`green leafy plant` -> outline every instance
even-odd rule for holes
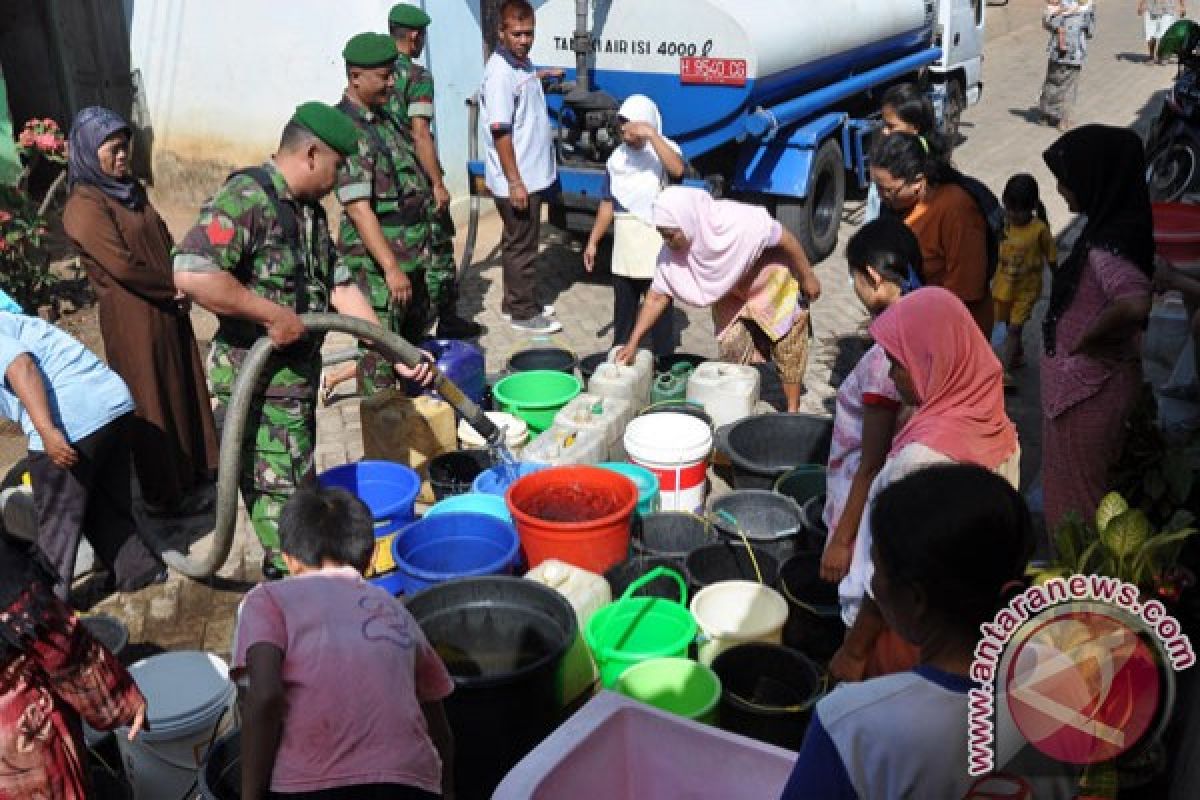
[[[1168,524],[1177,509],[1186,505],[1195,488],[1196,478],[1192,464],[1197,463],[1197,437],[1181,442],[1169,441],[1164,435],[1157,420],[1157,403],[1149,384],[1145,384],[1137,402],[1125,425],[1125,443],[1120,457],[1110,472],[1109,486],[1127,500],[1130,505],[1142,509],[1153,523],[1160,526]]]
[[[48,232],[47,211],[66,174],[67,144],[60,128],[53,119],[32,119],[27,122],[16,139],[24,167],[14,187],[0,187],[0,286],[28,311],[33,312],[54,300],[53,289],[57,279],[51,270],[44,240]],[[41,200],[37,202],[29,190],[29,181],[34,169],[43,161],[57,166],[58,174]]]
[[[1030,570],[1035,582],[1042,583],[1054,577],[1063,577],[1073,574],[1097,574],[1110,576],[1137,585],[1145,591],[1177,596],[1177,583],[1184,578],[1176,563],[1185,540],[1197,533],[1192,512],[1177,510],[1162,528],[1157,531],[1144,510],[1132,507],[1118,492],[1110,492],[1101,502],[1096,512],[1093,524],[1089,525],[1076,514],[1068,514],[1052,535],[1056,558],[1049,564]]]

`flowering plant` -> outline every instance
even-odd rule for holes
[[[66,164],[67,142],[57,122],[51,118],[32,119],[27,122],[16,140],[22,155],[28,163],[34,162],[39,157],[61,164]]]

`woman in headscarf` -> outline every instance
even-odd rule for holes
[[[1014,486],[1018,485],[1020,452],[1015,427],[1005,412],[1001,364],[965,306],[949,291],[936,287],[922,288],[900,299],[870,325],[871,336],[892,361],[891,376],[902,399],[916,410],[894,439],[886,461],[870,488],[867,506],[889,485],[926,466],[949,463],[970,464],[992,470]],[[861,520],[848,573],[838,586],[843,618],[849,629],[844,643],[829,665],[832,675],[841,680],[857,680],[912,668],[917,654],[915,648],[887,628],[869,592],[873,570],[871,558],[872,521],[867,514]]]
[[[592,272],[600,242],[615,219],[611,265],[614,299],[613,344],[622,345],[629,341],[641,300],[650,288],[656,259],[663,242],[653,224],[653,204],[670,180],[681,179],[685,168],[678,145],[662,135],[662,123],[658,108],[651,99],[643,95],[631,95],[621,106],[618,113],[623,143],[613,152],[606,164],[605,189],[583,257],[585,269]],[[670,315],[663,315],[651,330],[652,350],[656,356],[669,356],[675,348]]]
[[[99,320],[109,365],[126,381],[136,403],[132,442],[135,466],[147,512],[153,515],[175,515],[200,511],[207,498],[194,491],[212,480],[217,466],[218,444],[201,360],[184,299],[174,286],[170,254],[174,243],[165,224],[147,198],[144,188],[130,173],[130,129],[126,122],[108,108],[90,107],[79,112],[69,133],[68,194],[63,226],[81,255],[91,283],[99,298]]]
[[[1086,214],[1086,222],[1065,262],[1053,271],[1050,301],[1043,322],[1043,357],[1041,361],[1043,428],[1043,487],[1047,528],[1053,530],[1068,511],[1090,520],[1106,489],[1108,472],[1122,450],[1124,424],[1135,403],[1141,383],[1140,334],[1150,310],[1154,254],[1151,208],[1144,179],[1144,154],[1139,136],[1126,129],[1090,124],[1063,135],[1042,155],[1071,211]]]
[[[130,725],[128,739],[133,740],[143,727],[147,703],[130,675],[111,652],[91,636],[75,614],[51,590],[57,578],[36,548],[0,534],[0,798],[57,798],[81,800],[90,796],[81,721],[100,731]]]
[[[663,191],[654,205],[653,220],[663,240],[653,280],[628,343],[616,354],[618,363],[630,364],[642,339],[676,299],[693,307],[711,307],[721,361],[743,364],[773,361],[780,375],[789,413],[799,409],[808,351],[809,327],[808,303],[820,295],[820,284],[798,240],[762,208],[734,201],[713,199],[705,190],[673,186]]]

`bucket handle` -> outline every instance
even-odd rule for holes
[[[680,592],[679,604],[687,608],[687,590],[685,582],[677,572],[665,566],[659,566],[632,582],[621,596],[620,601],[630,599],[636,591],[658,578],[666,576],[672,578],[678,585]]]

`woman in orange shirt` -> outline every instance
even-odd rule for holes
[[[885,207],[901,217],[917,237],[923,258],[922,279],[925,285],[944,287],[962,300],[986,337],[990,337],[994,319],[994,310],[988,279],[986,222],[975,200],[956,181],[958,172],[919,135],[896,133],[878,141],[871,152],[871,175]]]

